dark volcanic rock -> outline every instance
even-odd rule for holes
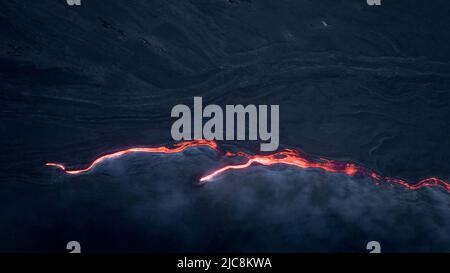
[[[364,0],[340,1],[205,1],[108,1],[82,0],[82,6],[69,7],[64,0],[12,1],[3,2],[0,11],[0,46],[1,150],[0,197],[3,214],[0,229],[0,251],[65,251],[66,242],[79,239],[85,251],[365,251],[365,244],[372,240],[381,241],[383,251],[449,251],[449,194],[436,188],[412,192],[400,188],[376,187],[369,181],[316,171],[281,167],[267,168],[257,167],[223,176],[214,183],[201,187],[195,186],[198,176],[220,163],[210,150],[200,149],[173,156],[137,155],[100,167],[88,175],[69,177],[44,166],[45,162],[55,161],[74,166],[83,166],[100,154],[131,146],[149,146],[172,142],[170,110],[176,103],[191,104],[193,96],[202,96],[205,104],[280,104],[280,146],[296,147],[310,154],[357,162],[389,176],[400,177],[413,181],[432,176],[449,179],[450,161],[450,47],[450,3],[446,1],[384,1],[380,7],[369,7]]]

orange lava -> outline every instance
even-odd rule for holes
[[[157,153],[170,154],[179,153],[189,148],[193,147],[204,146],[209,147],[215,150],[219,150],[218,149],[217,143],[213,141],[201,140],[196,140],[192,141],[188,141],[175,144],[173,147],[159,146],[161,147],[144,147],[132,148],[124,150],[119,151],[101,156],[96,159],[87,167],[82,169],[78,169],[68,170],[64,165],[56,163],[46,163],[46,166],[52,166],[58,168],[62,170],[68,174],[79,174],[87,172],[93,169],[97,165],[108,159],[116,158],[125,155],[135,153]]]
[[[353,176],[358,173],[368,172],[365,168],[352,163],[347,163],[329,160],[321,157],[320,161],[315,161],[302,155],[297,151],[290,149],[285,150],[274,154],[266,155],[251,155],[243,153],[227,153],[226,156],[237,156],[244,157],[248,159],[247,163],[236,165],[229,165],[215,171],[210,174],[200,178],[200,182],[205,182],[210,180],[222,173],[232,169],[239,169],[246,168],[255,163],[267,166],[277,164],[281,164],[290,165],[305,169],[308,168],[317,168],[322,169],[328,172],[339,173],[344,173],[349,176]]]
[[[289,165],[305,169],[312,168],[321,169],[327,172],[344,174],[348,176],[354,176],[358,174],[373,178],[378,183],[382,181],[400,185],[411,190],[415,190],[426,187],[438,186],[450,193],[450,184],[444,180],[433,177],[424,179],[415,184],[412,184],[402,179],[389,177],[385,177],[369,169],[354,163],[337,161],[324,158],[320,158],[317,160],[311,159],[307,156],[295,150],[287,149],[283,151],[268,155],[250,155],[242,152],[234,153],[229,152],[224,155],[229,156],[236,156],[243,157],[247,159],[245,163],[233,165],[228,165],[216,170],[211,173],[200,178],[200,183],[206,183],[212,180],[216,177],[228,171],[247,168],[254,164],[258,164],[266,166],[277,164],[282,164]]]
[[[200,178],[200,184],[207,183],[222,174],[229,171],[248,168],[255,164],[266,166],[278,164],[289,165],[304,169],[314,168],[323,170],[332,173],[341,173],[349,176],[362,175],[374,179],[378,185],[382,182],[386,182],[399,185],[411,190],[417,190],[426,187],[440,187],[450,193],[450,184],[444,180],[434,177],[423,179],[414,184],[402,179],[390,177],[385,177],[369,169],[354,163],[333,160],[320,157],[316,159],[301,153],[299,151],[291,149],[287,149],[273,154],[265,155],[252,155],[241,152],[234,153],[230,152],[225,153],[224,156],[229,157],[239,157],[247,159],[245,163],[224,166]],[[108,159],[116,158],[127,154],[136,153],[157,153],[170,154],[179,153],[189,148],[202,146],[211,148],[216,151],[220,151],[216,141],[200,140],[194,140],[192,141],[187,141],[175,144],[173,146],[145,147],[132,148],[103,155],[94,160],[91,164],[82,169],[67,169],[64,165],[57,163],[46,163],[47,166],[52,166],[72,175],[84,173],[89,171],[99,164]]]

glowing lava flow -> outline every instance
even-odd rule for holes
[[[200,183],[203,184],[209,182],[218,176],[226,172],[234,170],[247,168],[254,164],[259,164],[265,166],[280,164],[289,165],[304,169],[312,168],[321,169],[327,172],[336,173],[341,173],[350,176],[362,175],[373,179],[379,182],[386,182],[399,185],[411,190],[417,190],[426,187],[431,187],[438,186],[450,193],[450,184],[444,180],[433,177],[420,180],[418,183],[414,184],[402,179],[390,177],[385,177],[369,169],[354,163],[338,161],[324,158],[312,158],[293,149],[287,149],[270,155],[252,155],[241,152],[234,153],[228,152],[224,155],[228,157],[241,157],[248,160],[244,163],[233,165],[227,165],[214,171],[211,173],[200,178]],[[52,166],[61,169],[67,174],[73,175],[87,172],[93,169],[97,165],[108,159],[116,158],[127,154],[136,153],[157,153],[170,154],[179,153],[191,147],[205,146],[219,152],[218,144],[214,141],[202,140],[195,140],[178,143],[170,147],[165,146],[149,148],[132,148],[104,155],[97,158],[90,165],[83,169],[76,169],[68,170],[64,165],[56,163],[46,163],[47,166]]]
[[[316,168],[324,170],[328,172],[337,173],[342,173],[348,176],[362,175],[373,178],[378,181],[385,181],[391,183],[400,185],[411,190],[415,190],[426,187],[438,186],[441,187],[450,193],[450,184],[443,180],[433,177],[424,179],[415,184],[412,184],[403,179],[388,177],[384,177],[373,171],[364,167],[353,163],[343,162],[322,158],[317,159],[319,160],[310,159],[306,156],[295,150],[289,149],[273,154],[267,155],[250,155],[242,152],[236,153],[227,153],[226,156],[237,156],[247,158],[245,163],[234,165],[228,165],[216,170],[209,174],[200,178],[200,183],[207,183],[219,175],[228,171],[232,170],[248,168],[253,164],[258,164],[266,166],[277,164],[281,164],[290,165],[305,169],[310,168]]]
[[[213,141],[201,140],[195,140],[193,141],[188,141],[175,144],[172,148],[164,146],[158,147],[144,147],[132,148],[104,155],[99,157],[92,162],[87,168],[81,169],[68,170],[64,165],[56,163],[46,163],[46,166],[52,166],[58,168],[62,170],[68,174],[78,174],[87,172],[94,168],[97,165],[108,159],[119,157],[127,154],[138,153],[157,153],[170,154],[179,153],[191,147],[206,146],[218,151],[217,143]]]

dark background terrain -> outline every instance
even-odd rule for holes
[[[221,251],[292,252],[365,251],[367,241],[379,240],[383,251],[450,251],[450,194],[438,188],[411,191],[386,185],[377,187],[368,179],[279,166],[252,168],[227,174],[205,186],[196,186],[197,177],[221,163],[214,151],[203,148],[193,149],[177,155],[133,155],[103,164],[89,174],[70,177],[43,165],[49,161],[82,167],[100,154],[128,147],[161,145],[172,142],[170,110],[176,104],[193,104],[193,96],[203,96],[204,104],[280,104],[280,144],[300,149],[310,154],[356,162],[390,176],[400,177],[413,181],[432,176],[449,180],[450,160],[450,1],[384,0],[381,6],[371,7],[363,0],[240,1],[236,0],[146,1],[142,0],[118,1],[83,0],[80,7],[70,7],[62,0],[18,1],[1,1],[0,16],[0,139],[1,143],[0,192],[0,251],[64,251],[67,241],[78,240],[84,252],[107,251]]]

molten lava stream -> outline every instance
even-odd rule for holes
[[[108,154],[101,156],[96,159],[88,166],[86,168],[69,170],[63,165],[58,163],[46,163],[46,166],[52,166],[58,168],[62,170],[67,174],[75,175],[87,172],[91,170],[96,166],[108,159],[116,158],[125,155],[135,153],[154,153],[171,154],[183,152],[185,150],[192,147],[205,146],[218,151],[218,147],[216,142],[212,141],[202,140],[195,140],[193,141],[188,141],[175,144],[173,147],[162,146],[158,147],[145,147],[131,148]]]
[[[389,177],[385,177],[373,171],[354,163],[343,162],[322,158],[318,160],[312,160],[295,150],[289,149],[270,155],[251,155],[240,152],[238,153],[227,153],[226,156],[238,156],[248,158],[245,163],[233,165],[227,165],[208,174],[200,178],[200,183],[205,183],[209,182],[218,176],[228,171],[247,168],[254,164],[258,164],[266,166],[277,164],[282,164],[289,165],[304,169],[313,168],[317,168],[332,173],[341,173],[351,177],[359,174],[373,179],[379,182],[383,181],[399,185],[411,190],[417,190],[421,188],[437,186],[442,188],[450,193],[450,184],[442,179],[432,177],[420,180],[418,183],[414,184],[402,179]]]
[[[352,177],[356,175],[363,175],[371,178],[377,181],[377,183],[384,181],[392,184],[396,184],[410,190],[417,190],[422,188],[438,186],[450,193],[450,184],[444,180],[434,177],[423,179],[414,184],[402,179],[390,177],[385,177],[369,169],[354,163],[338,161],[324,158],[312,159],[296,150],[290,149],[285,150],[269,155],[252,155],[241,152],[234,153],[228,152],[224,155],[228,157],[241,157],[248,160],[242,164],[227,165],[212,172],[200,178],[199,184],[208,183],[220,175],[233,170],[249,168],[254,164],[259,164],[264,166],[268,166],[278,164],[283,164],[293,166],[304,169],[314,168],[323,170],[332,173],[341,173]],[[164,146],[156,147],[132,148],[100,156],[84,169],[67,169],[64,165],[57,163],[46,163],[47,166],[52,166],[72,175],[84,173],[89,171],[99,164],[108,159],[116,158],[127,154],[136,153],[157,153],[170,154],[179,153],[189,148],[203,146],[208,147],[216,151],[220,151],[215,141],[201,140],[196,140],[178,143],[170,147]]]

